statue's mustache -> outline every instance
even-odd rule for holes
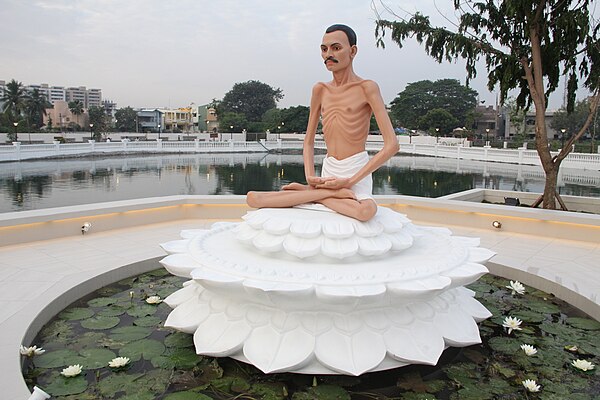
[[[327,57],[324,61],[325,65],[328,61],[333,61],[334,63],[338,63],[339,61],[332,56]]]

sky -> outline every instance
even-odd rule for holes
[[[115,101],[118,107],[185,107],[191,103],[206,104],[214,98],[220,99],[238,82],[258,80],[283,91],[284,97],[278,104],[280,108],[309,104],[311,88],[315,82],[332,79],[320,57],[320,44],[325,28],[335,23],[345,23],[357,31],[359,51],[354,63],[355,72],[363,78],[375,80],[380,86],[384,102],[388,105],[410,82],[454,78],[465,84],[465,61],[438,64],[412,39],[401,49],[387,38],[385,49],[377,48],[374,34],[376,14],[373,3],[384,18],[394,19],[393,15],[385,13],[379,1],[365,0],[47,0],[0,0],[0,80],[16,79],[26,85],[44,83],[57,86],[83,86],[102,89],[103,99]],[[448,25],[447,19],[456,20],[451,0],[424,1],[389,0],[385,2],[399,15],[417,11],[429,16],[435,25]],[[482,64],[478,77],[469,84],[479,93],[479,100],[489,106],[495,103],[496,93],[487,91],[486,71]],[[562,106],[562,94],[558,93],[550,99],[549,108]]]

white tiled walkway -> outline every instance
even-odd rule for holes
[[[206,227],[211,224],[204,220],[188,220],[156,224],[95,234],[91,232],[84,236],[42,241],[19,245],[0,247],[0,361],[0,382],[2,389],[2,398],[8,400],[27,400],[29,393],[21,376],[18,349],[29,326],[38,314],[49,302],[75,286],[91,278],[132,263],[165,255],[157,244],[179,238],[179,230]],[[489,265],[493,272],[520,279],[525,282],[536,280],[524,272],[546,279],[551,287],[558,284],[594,303],[595,308],[600,309],[600,243],[580,242],[536,237],[525,235],[450,226],[455,235],[480,237],[482,246],[498,252]],[[119,274],[115,271],[112,276],[111,282],[120,279]],[[508,275],[504,266],[510,267]]]

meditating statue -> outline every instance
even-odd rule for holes
[[[448,229],[416,226],[404,215],[376,204],[372,196],[371,174],[398,151],[398,143],[376,83],[358,77],[351,67],[357,53],[356,34],[345,25],[334,25],[326,30],[321,46],[322,57],[333,76],[333,81],[314,85],[304,149],[306,184],[291,183],[278,192],[248,192],[247,203],[258,210],[247,213],[241,223],[215,223],[210,229],[181,231],[182,239],[161,245],[169,255],[160,261],[171,273],[191,280],[164,301],[174,308],[164,325],[193,334],[196,352],[203,355],[231,357],[254,365],[266,373],[275,372],[358,375],[417,363],[435,365],[446,347],[461,347],[481,343],[477,323],[491,315],[463,285],[473,282],[488,271],[482,264],[494,254],[480,247],[478,239],[453,236]],[[382,150],[370,158],[365,150],[370,118],[374,114],[385,142]],[[314,142],[320,116],[328,151],[319,177],[315,176]]]
[[[290,207],[306,203],[320,203],[337,212],[366,222],[376,214],[377,206],[372,196],[372,173],[398,152],[399,145],[377,84],[370,80],[363,79],[355,74],[352,63],[358,51],[355,32],[347,25],[331,25],[326,31],[321,46],[321,55],[328,70],[332,72],[334,78],[328,83],[319,82],[313,87],[310,105],[310,114],[304,142],[304,166],[307,185],[292,183],[283,187],[281,192],[248,192],[247,201],[251,207]],[[320,118],[322,118],[323,134],[327,148],[327,155],[323,162],[321,177],[315,177],[314,156],[314,140]],[[383,149],[370,159],[365,149],[372,114],[374,114],[384,142]]]

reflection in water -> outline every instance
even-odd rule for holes
[[[177,155],[96,159],[48,160],[0,164],[0,212],[5,212],[150,197],[185,194],[245,194],[250,190],[277,190],[283,185],[293,181],[305,181],[301,155],[268,155],[255,153],[251,154]],[[544,174],[540,167],[411,156],[396,156],[374,174],[374,194],[400,194],[427,197],[437,197],[474,188],[483,188],[537,192],[543,191]],[[563,170],[559,178],[559,189],[562,194],[600,197],[600,171]],[[317,170],[324,156],[316,156]]]

